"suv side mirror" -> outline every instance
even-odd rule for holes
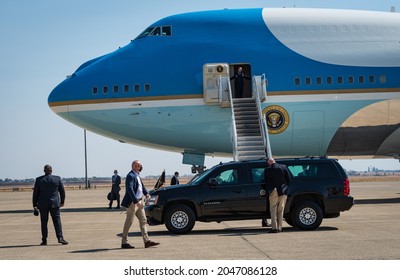
[[[217,183],[218,183],[216,178],[210,178],[207,183],[208,183],[208,185],[212,188],[216,188]]]

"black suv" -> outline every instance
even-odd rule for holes
[[[208,222],[213,221],[260,219],[267,217],[269,213],[266,209],[266,198],[259,195],[264,178],[264,170],[267,165],[266,160],[258,160],[256,161],[228,162],[217,165],[194,178],[188,184],[171,186],[161,188],[156,191],[150,191],[151,197],[145,209],[149,224],[152,225],[165,223],[168,230],[173,233],[180,234],[187,233],[191,231],[196,221]],[[276,161],[287,166],[290,172],[292,179],[289,190],[284,217],[288,224],[303,230],[313,230],[319,227],[323,218],[332,218],[339,217],[341,211],[349,210],[353,205],[354,200],[350,195],[349,181],[345,172],[336,159],[320,158],[297,158],[293,159],[281,159]]]

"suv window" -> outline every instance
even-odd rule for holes
[[[229,170],[225,170],[218,174],[217,173],[215,177],[217,180],[217,185],[225,185],[238,184],[238,174],[237,169],[227,169]]]
[[[293,177],[296,178],[301,177],[305,179],[306,178],[316,178],[314,177],[323,178],[332,178],[332,177],[336,178],[340,175],[333,165],[328,163],[323,164],[319,163],[320,164],[313,164],[293,165],[289,165],[287,166]]]
[[[260,183],[264,181],[264,173],[265,167],[255,167],[251,169],[251,183]]]

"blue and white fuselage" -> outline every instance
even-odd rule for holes
[[[66,120],[95,133],[123,142],[171,151],[222,156],[232,155],[231,130],[231,110],[206,103],[203,94],[203,65],[210,63],[225,63],[232,66],[245,65],[252,75],[266,74],[268,97],[262,108],[277,105],[283,108],[289,116],[285,130],[269,135],[274,156],[329,155],[347,157],[375,157],[398,156],[400,152],[400,14],[393,13],[361,11],[309,9],[265,9],[226,10],[198,12],[170,16],[153,24],[129,44],[113,52],[86,62],[53,90],[48,99],[49,105],[54,112]]]

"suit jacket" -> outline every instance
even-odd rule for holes
[[[117,192],[117,194],[120,190],[121,178],[119,175],[113,175],[112,178],[112,190],[113,192]]]
[[[49,174],[51,175],[44,175],[36,178],[34,188],[33,195],[32,199],[33,207],[37,207],[40,209],[53,208],[57,208],[64,204],[65,198],[65,190],[62,182],[60,176],[56,176]]]
[[[126,189],[124,197],[122,201],[121,205],[127,208],[129,207],[131,203],[137,204],[140,201],[136,198],[136,194],[139,186],[138,182],[137,177],[133,171],[130,171],[126,177],[125,183]],[[141,180],[143,195],[147,195],[148,193],[142,181]]]
[[[264,174],[264,179],[266,190],[269,194],[276,188],[279,196],[283,195],[287,195],[288,189],[288,184],[289,186],[291,180],[290,177],[289,172],[286,166],[281,164],[275,163],[266,168]]]
[[[174,175],[171,179],[171,185],[178,185],[179,183],[179,181],[177,177],[175,176]]]

